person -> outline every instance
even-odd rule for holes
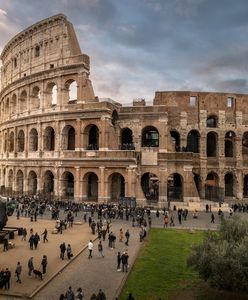
[[[125,252],[124,251],[121,257],[122,267],[122,272],[128,272],[128,254]]]
[[[99,290],[97,297],[98,300],[106,300],[106,297],[104,292],[100,289]]]
[[[119,238],[119,242],[123,242],[124,235],[123,232],[122,228],[120,229]]]
[[[92,258],[93,244],[91,239],[90,242],[88,244],[89,256],[88,257],[89,259]]]
[[[8,240],[9,239],[5,238],[3,240],[3,247],[4,245],[3,249],[4,253],[6,251],[8,251]]]
[[[215,221],[215,217],[213,213],[211,215],[211,223],[214,223]]]
[[[170,219],[170,224],[169,225],[171,226],[175,226],[174,222],[174,218],[173,214],[171,214]]]
[[[125,234],[126,240],[125,245],[128,245],[130,236],[130,235],[128,228]]]
[[[104,258],[103,247],[103,246],[100,240],[98,246],[99,255]]]
[[[28,276],[31,277],[32,273],[33,269],[34,271],[33,261],[33,257],[30,257],[29,261],[28,259],[28,268],[29,272],[28,270]]]
[[[72,256],[72,251],[71,246],[69,243],[66,249],[67,255],[68,260],[70,260]]]
[[[26,228],[23,228],[22,233],[22,240],[26,241],[27,232]]]
[[[45,256],[44,254],[41,262],[42,270],[43,275],[44,274],[46,274],[46,268],[48,263],[47,258],[46,254]]]
[[[33,250],[34,240],[34,236],[35,235],[31,234],[29,240],[30,249]]]
[[[40,238],[37,232],[36,232],[33,239],[34,243],[35,249],[37,249],[38,244],[40,240]]]
[[[47,229],[45,228],[44,232],[40,235],[43,235],[43,242],[44,244],[47,240],[48,243],[48,241],[47,237],[48,233]]]
[[[165,214],[164,219],[164,229],[166,227],[167,229],[168,225],[168,216],[169,215]]]
[[[21,279],[20,278],[22,270],[22,266],[20,262],[18,262],[16,268],[15,272],[17,279],[17,281],[15,282],[21,283]]]
[[[156,213],[156,217],[159,218],[159,210],[157,210]]]
[[[8,290],[10,289],[10,285],[11,273],[9,269],[7,268],[6,267],[5,274],[5,289],[9,289]]]
[[[90,300],[98,300],[96,294],[94,292],[91,296]]]
[[[75,299],[78,300],[83,300],[84,296],[82,290],[82,288],[78,288],[77,291]]]
[[[70,285],[67,291],[66,290],[65,299],[68,300],[74,300],[75,299],[74,294],[73,290],[72,292],[72,288]]]
[[[121,271],[121,266],[120,268],[121,262],[121,254],[122,253],[118,252],[117,257],[117,271]]]
[[[64,241],[60,246],[60,257],[63,261],[64,259],[64,255],[66,250],[66,246]]]

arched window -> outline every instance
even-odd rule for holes
[[[209,116],[207,119],[206,126],[210,128],[216,128],[217,126],[218,121],[217,117],[212,115],[213,116]]]
[[[167,181],[167,198],[169,202],[172,201],[183,201],[183,179],[181,175],[177,173],[172,173],[174,174],[169,175]]]
[[[44,193],[46,194],[50,194],[54,192],[54,176],[52,172],[48,170],[47,170],[44,175]]]
[[[159,198],[159,182],[158,178],[155,174],[147,172],[148,173],[143,174],[141,178],[141,186],[144,193],[146,199],[152,202],[157,202]]]
[[[217,133],[213,132],[209,132],[207,135],[207,157],[216,157],[217,155],[217,144],[218,140]]]
[[[9,141],[9,152],[13,152],[14,150],[14,132],[10,132]]]
[[[21,130],[18,132],[17,143],[17,151],[19,152],[23,152],[25,148],[25,135],[23,130]]]
[[[29,151],[37,151],[38,149],[38,133],[36,129],[35,128],[31,129],[31,130],[29,134]]]
[[[74,196],[74,177],[72,173],[67,171],[63,173],[62,178],[62,196],[66,197],[70,197],[69,198]]]
[[[187,150],[188,152],[199,153],[199,134],[197,130],[192,130],[188,133],[187,140]]]
[[[9,117],[9,98],[7,98],[5,106],[5,119],[8,119]]]
[[[97,201],[98,199],[98,178],[96,174],[92,172],[85,174],[83,182],[86,184],[85,189],[87,196],[87,200],[92,201]]]
[[[32,91],[32,98],[30,102],[30,109],[33,110],[35,109],[39,109],[40,105],[40,101],[41,93],[39,87],[35,86]]]
[[[26,91],[22,91],[21,96],[20,94],[19,105],[20,113],[22,113],[26,111],[27,109],[27,93]]]
[[[247,160],[248,158],[248,132],[246,132],[243,134],[242,141],[242,155],[244,160]]]
[[[86,148],[89,150],[98,150],[99,148],[99,130],[97,126],[92,124],[90,125],[89,125],[85,128],[85,132],[88,139],[88,142]]]
[[[133,134],[132,130],[128,128],[124,128],[123,130],[122,128],[121,135],[121,150],[135,150],[135,147],[133,143]]]
[[[23,172],[20,169],[17,173],[16,178],[16,187],[18,194],[22,195],[23,194],[24,178]]]
[[[44,134],[44,150],[47,151],[54,151],[55,149],[55,132],[53,128],[49,126],[49,127],[46,128]]]
[[[72,126],[68,125],[66,126],[65,126],[62,132],[62,145],[61,145],[63,150],[75,150],[75,130]]]
[[[234,157],[234,152],[235,146],[234,148],[235,140],[235,133],[231,131],[230,131],[226,133],[225,138],[225,157]]]
[[[76,101],[77,99],[77,83],[76,81],[72,81],[69,85],[68,90],[69,88],[69,102],[72,101]]]
[[[46,109],[47,108],[48,108],[52,106],[57,104],[57,85],[53,82],[52,82],[47,85],[46,93],[46,97],[44,105]]]
[[[142,147],[159,147],[159,133],[158,131],[155,127],[151,126],[147,126],[149,127],[145,127],[142,131]]]
[[[172,141],[173,144],[176,152],[180,152],[181,148],[180,147],[180,135],[177,131],[173,130],[172,131],[171,129],[170,134]]]
[[[13,183],[14,179],[13,170],[11,170],[13,169],[9,170],[8,179],[8,186],[10,190],[11,194],[13,191]]]
[[[29,175],[28,176],[28,189],[30,194],[35,195],[37,192],[37,175],[34,171],[30,171]]]
[[[10,102],[10,114],[12,115],[16,114],[17,103],[17,99],[16,94],[13,94],[13,95]]]

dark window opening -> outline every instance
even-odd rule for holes
[[[133,141],[133,134],[131,129],[127,128],[126,128],[122,130],[121,135],[121,150],[135,150],[135,147]]]

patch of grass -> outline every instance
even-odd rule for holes
[[[157,300],[161,297],[161,300],[169,299],[174,300],[178,299],[182,300],[209,300],[226,299],[230,300],[235,299],[248,299],[247,295],[242,295],[234,293],[229,293],[210,288],[208,284],[203,281],[199,278],[198,273],[187,267],[186,262],[190,252],[191,245],[202,242],[204,232],[200,231],[192,232],[188,231],[171,229],[150,229],[147,243],[141,252],[135,263],[133,270],[130,274],[119,299],[126,300],[130,291],[136,300]]]

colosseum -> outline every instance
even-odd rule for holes
[[[74,201],[96,201],[100,203],[116,202],[122,199],[135,200],[138,205],[160,207],[166,206],[172,202],[201,203],[205,200],[222,201],[244,201],[248,196],[248,95],[238,94],[183,91],[156,91],[152,106],[147,104],[144,99],[134,99],[132,105],[125,106],[110,99],[96,98],[90,78],[90,60],[88,55],[82,53],[73,26],[64,15],[59,14],[38,22],[19,33],[7,43],[1,54],[0,131],[0,175],[2,195],[43,194],[56,199],[70,199]]]

